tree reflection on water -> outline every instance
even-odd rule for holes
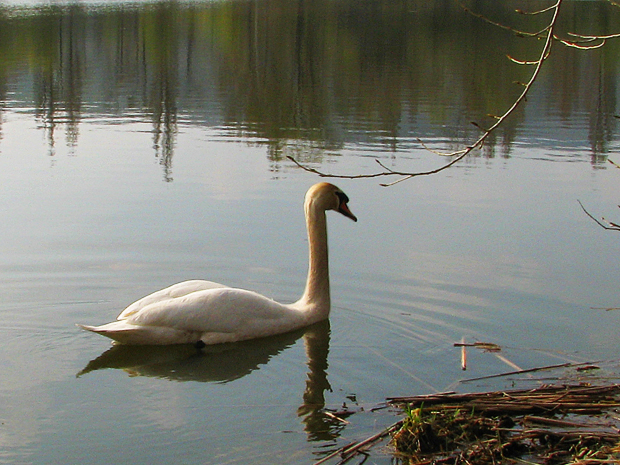
[[[525,79],[528,71],[505,59],[505,55],[527,56],[533,45],[467,14],[456,3],[436,1],[295,1],[271,0],[264,2],[246,2],[123,4],[102,9],[82,5],[50,6],[27,10],[0,8],[1,51],[4,58],[0,67],[0,103],[5,111],[15,108],[33,109],[34,117],[46,134],[50,152],[53,156],[59,127],[64,128],[67,145],[77,144],[80,126],[92,119],[114,122],[117,116],[151,123],[154,150],[164,170],[164,180],[172,181],[171,167],[180,124],[212,128],[228,136],[266,143],[274,171],[291,151],[300,162],[320,162],[328,153],[356,142],[383,145],[396,153],[410,150],[418,136],[461,143],[479,134],[468,122],[486,114],[498,114],[518,95],[519,87],[510,83]],[[551,108],[562,108],[564,119],[583,118],[594,162],[601,162],[615,123],[618,44],[610,43],[600,51],[554,50],[551,68],[539,81],[538,101],[528,103],[528,114],[518,111],[486,145],[482,156],[508,155],[521,125],[543,120]],[[604,2],[569,2],[563,7],[563,23],[575,30],[590,30],[593,17],[605,16],[592,33],[618,32],[620,18],[608,12]],[[485,13],[507,23],[514,22],[513,4],[496,2]],[[439,125],[437,121],[454,121],[453,126]],[[535,27],[537,19],[528,18],[530,27]]]

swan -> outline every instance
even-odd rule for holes
[[[144,345],[163,345],[193,343],[200,347],[208,345],[266,337],[299,329],[328,318],[330,310],[330,303],[326,211],[334,210],[357,222],[356,216],[348,208],[349,199],[345,193],[333,184],[322,182],[312,186],[305,195],[304,208],[309,246],[309,269],[304,293],[298,301],[290,304],[282,304],[252,291],[230,287],[210,281],[196,280],[185,281],[153,293],[136,301],[121,312],[116,321],[99,326],[76,325],[82,329],[100,334],[123,344]]]

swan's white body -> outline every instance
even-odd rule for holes
[[[84,329],[98,333],[125,344],[171,344],[194,343],[215,344],[269,336],[295,330],[325,319],[330,315],[330,300],[327,239],[325,210],[335,210],[356,221],[355,217],[347,207],[348,198],[341,190],[329,183],[320,183],[311,187],[306,194],[304,206],[309,242],[309,270],[304,294],[296,303],[282,304],[251,291],[229,287],[209,281],[193,280],[179,283],[151,294],[133,303],[120,314],[116,321],[98,327],[77,325]]]

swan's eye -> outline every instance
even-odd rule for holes
[[[341,191],[337,191],[336,194],[339,200],[339,205],[345,203],[345,204],[349,202],[349,198],[348,197],[345,193]]]

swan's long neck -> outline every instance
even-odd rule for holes
[[[330,294],[326,216],[324,210],[316,207],[310,199],[305,204],[305,211],[307,227],[309,247],[309,268],[305,291],[302,297],[298,302],[305,311],[316,313],[316,320],[328,317],[330,309]]]

